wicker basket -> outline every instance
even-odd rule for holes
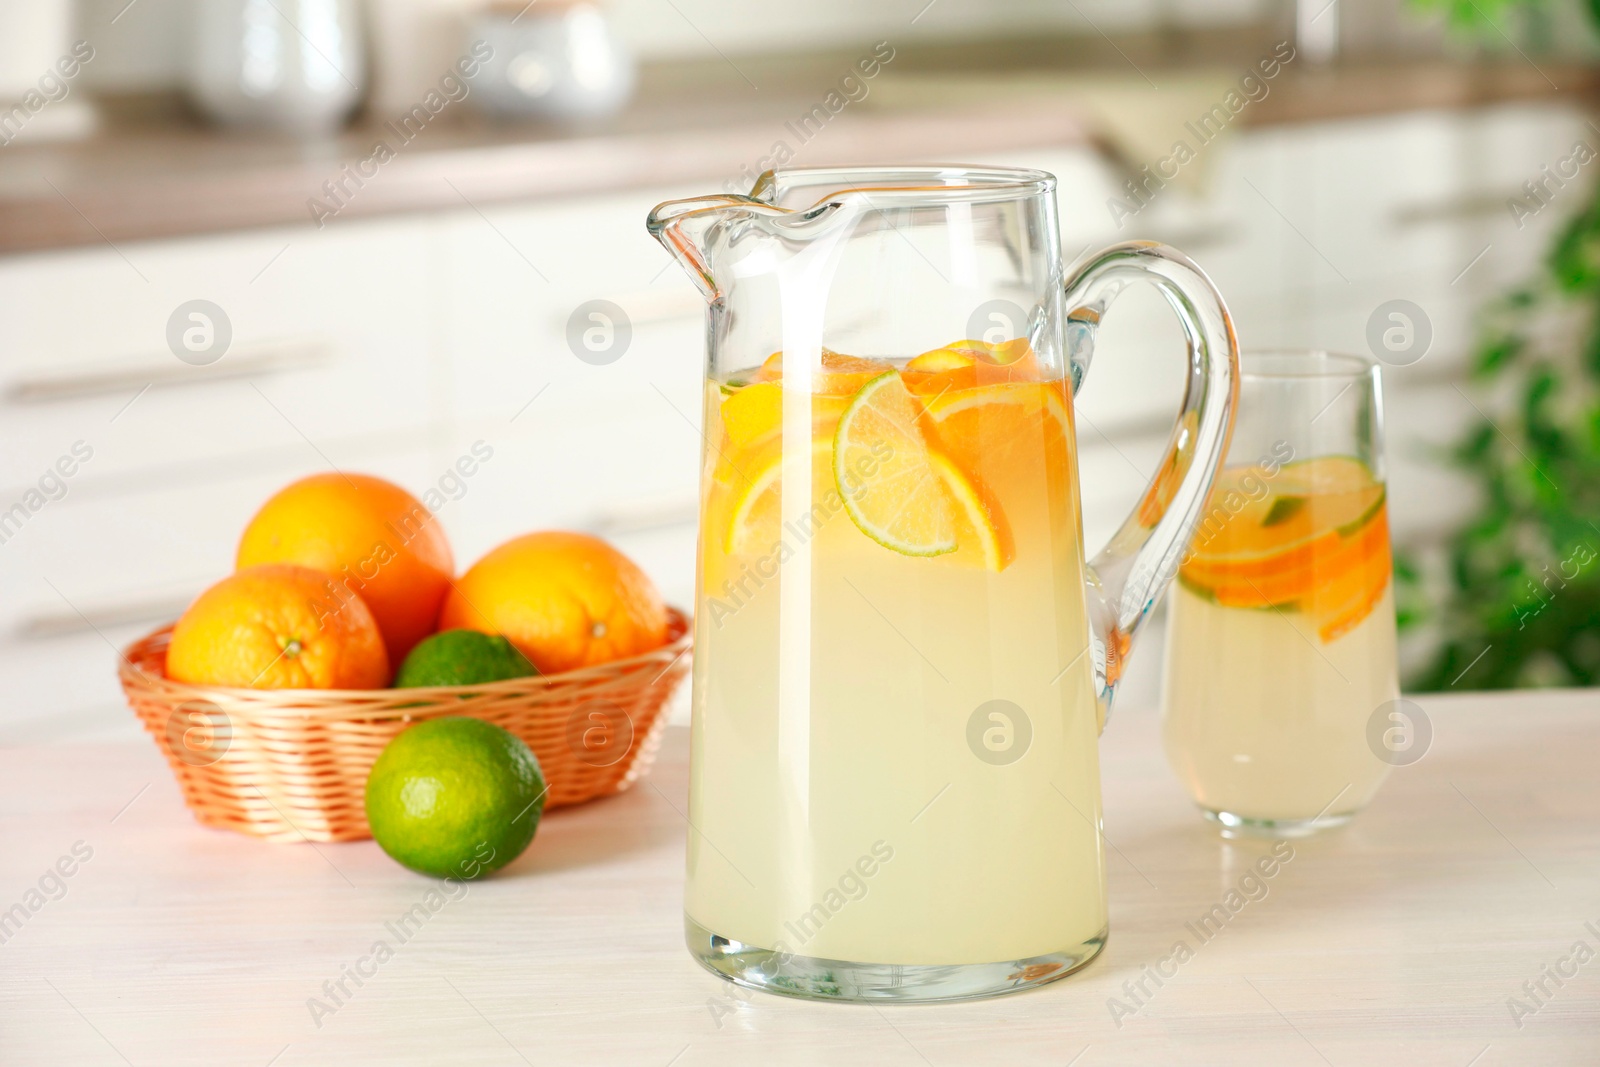
[[[163,628],[133,643],[125,652],[118,674],[128,700],[165,755],[198,821],[275,841],[339,842],[371,837],[364,811],[364,790],[370,768],[387,743],[410,723],[438,717],[468,715],[500,725],[524,740],[537,755],[548,783],[547,809],[621,792],[648,769],[660,741],[668,698],[689,669],[690,635],[684,614],[671,609],[668,644],[653,652],[580,670],[473,686],[375,690],[261,690],[185,685],[166,678],[165,658],[172,627]]]

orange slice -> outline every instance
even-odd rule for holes
[[[1016,558],[1012,535],[1003,513],[972,480],[965,475],[954,463],[937,451],[930,451],[929,456],[948,496],[955,505],[957,556],[971,551],[975,553],[985,569],[995,572],[1003,571]]]
[[[1379,602],[1390,581],[1391,573],[1389,533],[1385,510],[1380,507],[1379,511],[1346,541],[1343,559],[1329,561],[1329,578],[1316,584],[1311,595],[1302,605],[1316,622],[1320,639],[1325,643],[1333,641],[1362,622]]]
[[[1037,382],[1009,382],[989,385],[951,392],[929,401],[926,409],[929,416],[939,426],[942,440],[947,439],[970,420],[972,429],[977,430],[979,418],[997,420],[996,429],[1013,430],[1019,428],[1014,425],[999,426],[998,422],[1013,423],[1017,420],[1037,421],[1064,435],[1072,433],[1071,417],[1059,383]]]
[[[969,368],[976,363],[976,355],[950,347],[924,352],[906,363],[906,371],[934,374]]]
[[[1180,578],[1190,589],[1225,606],[1252,608],[1287,607],[1310,614],[1324,643],[1333,640],[1362,621],[1381,598],[1390,578],[1391,564],[1384,484],[1357,458],[1333,456],[1287,464],[1272,478],[1251,467],[1226,468],[1219,476],[1208,503],[1207,515],[1190,556],[1180,569]]]
[[[1009,382],[948,391],[928,399],[926,412],[939,447],[960,469],[994,493],[1002,508],[1014,506],[1017,494],[1036,494],[1051,479],[1076,477],[1071,470],[1073,431],[1064,382]]]
[[[820,369],[816,369],[812,376],[812,393],[840,397],[852,397],[866,382],[890,368],[888,361],[845,355],[823,347],[820,358]],[[784,377],[784,364],[782,350],[769,356],[752,380],[758,383],[777,381]]]
[[[909,361],[903,371],[908,387],[918,395],[935,395],[953,390],[1014,381],[1039,381],[1047,378],[1026,337],[993,343],[976,340],[961,340],[921,354]]]

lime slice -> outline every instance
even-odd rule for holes
[[[870,380],[855,395],[841,418],[835,437],[833,463],[835,481],[847,513],[861,532],[883,546],[907,556],[937,556],[957,551],[955,511],[917,422],[917,407],[897,371],[889,371]]]

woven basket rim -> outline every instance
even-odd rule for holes
[[[258,688],[200,685],[180,682],[144,667],[151,654],[165,649],[176,623],[165,624],[129,643],[119,654],[118,677],[124,686],[160,691],[173,697],[189,696],[203,698],[207,693],[268,708],[278,704],[298,715],[315,714],[314,705],[336,706],[401,701],[431,704],[453,697],[493,696],[499,694],[602,685],[609,681],[630,684],[626,676],[652,664],[660,664],[664,672],[688,651],[692,643],[692,624],[686,613],[668,604],[668,643],[645,653],[565,672],[535,675],[474,685],[368,689]]]
[[[649,769],[668,720],[670,695],[691,672],[690,620],[680,611],[670,608],[666,645],[641,655],[569,672],[478,685],[374,690],[258,689],[196,686],[165,679],[164,662],[172,627],[162,627],[128,646],[118,672],[128,703],[166,759],[183,792],[186,804],[202,824],[226,828],[267,840],[347,841],[370,836],[363,808],[367,775],[384,746],[414,723],[466,716],[495,724],[519,738],[539,759],[548,783],[547,810],[625,791]],[[627,744],[616,759],[590,760],[589,732],[600,719]],[[204,725],[221,732],[227,743],[212,753],[189,748],[188,731]]]

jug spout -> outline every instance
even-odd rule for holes
[[[710,264],[708,236],[716,224],[750,211],[773,212],[771,205],[743,195],[711,195],[663,202],[653,209],[647,219],[647,229],[685,269],[708,302],[715,303],[721,300],[722,294]]]

